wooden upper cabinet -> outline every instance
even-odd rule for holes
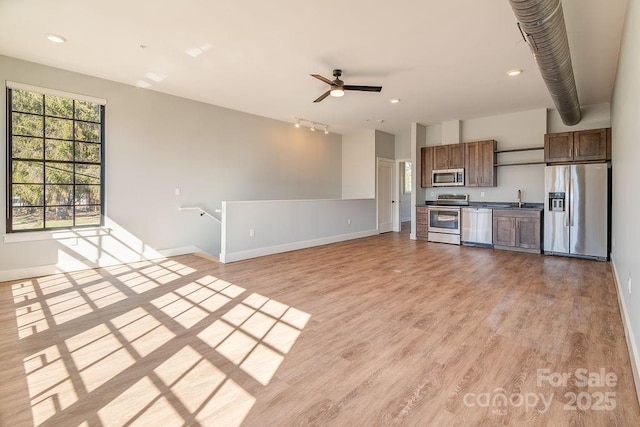
[[[433,163],[432,167],[434,170],[455,169],[464,168],[464,144],[449,144],[447,145],[433,146]]]
[[[436,170],[449,169],[448,165],[449,163],[449,150],[448,145],[443,145],[439,146],[433,146],[433,169]]]
[[[607,134],[606,129],[596,129],[594,130],[580,131],[574,132],[574,161],[606,160],[607,155]]]
[[[465,150],[465,186],[472,187],[481,186],[481,179],[482,175],[481,170],[481,162],[478,144],[477,142],[472,142],[464,144]]]
[[[605,129],[598,129],[548,134],[545,135],[544,153],[545,153],[545,162],[550,163],[555,163],[601,161],[611,160],[611,128]]]
[[[434,147],[421,147],[421,187],[425,188],[428,187],[432,187],[432,176],[434,152]]]
[[[478,142],[479,157],[481,161],[481,186],[488,187],[497,186],[497,165],[496,156],[497,142],[494,140],[490,140],[486,141],[482,141]]]
[[[494,140],[489,140],[485,141],[472,142],[464,144],[465,185],[472,187],[486,187],[497,186],[496,153],[497,142]]]
[[[448,169],[455,169],[464,168],[464,144],[450,144],[452,145],[447,145],[448,149]]]
[[[573,132],[563,132],[565,133],[546,134],[544,142],[544,152],[545,162],[549,163],[556,162],[566,162],[573,161],[573,139],[574,137]]]

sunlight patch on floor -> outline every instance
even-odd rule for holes
[[[23,359],[34,423],[64,424],[65,416],[73,418],[74,425],[92,425],[98,420],[105,425],[178,425],[198,423],[205,425],[240,425],[257,400],[245,387],[268,386],[310,318],[309,314],[257,293],[248,294],[245,288],[209,275],[197,277],[197,271],[172,259],[63,274],[21,282],[11,285],[19,340],[47,343]],[[95,393],[110,397],[95,407]],[[79,421],[76,416],[84,411],[94,416]]]

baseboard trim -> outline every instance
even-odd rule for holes
[[[107,267],[129,263],[150,260],[195,253],[206,253],[196,246],[184,246],[186,247],[171,248],[140,254],[138,259],[115,260],[103,260],[93,261],[85,259],[78,259],[76,263],[72,266],[62,267],[56,264],[47,265],[0,271],[0,282],[19,280],[32,278],[56,274],[80,271],[96,268]]]
[[[295,242],[285,244],[228,253],[220,253],[219,262],[226,263],[235,262],[248,259],[269,255],[297,250],[334,243],[366,237],[378,235],[378,231],[374,229],[360,232],[331,236],[322,238]]]
[[[631,325],[627,307],[624,298],[622,297],[623,293],[622,283],[618,274],[614,258],[612,253],[610,265],[611,263],[616,288],[620,311],[630,358],[638,401],[640,402],[640,374],[639,370],[640,366],[640,354],[636,345],[635,337]]]

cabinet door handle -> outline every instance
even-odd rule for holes
[[[572,158],[573,156],[572,155],[573,149],[570,149],[569,153],[569,157]]]

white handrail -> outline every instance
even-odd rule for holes
[[[203,209],[199,207],[179,207],[178,210],[181,211],[196,211],[200,212],[200,216],[201,216],[205,215],[211,218],[217,222],[221,224],[222,223],[220,219],[214,216]],[[220,213],[221,213],[221,209],[217,209],[213,212]]]

